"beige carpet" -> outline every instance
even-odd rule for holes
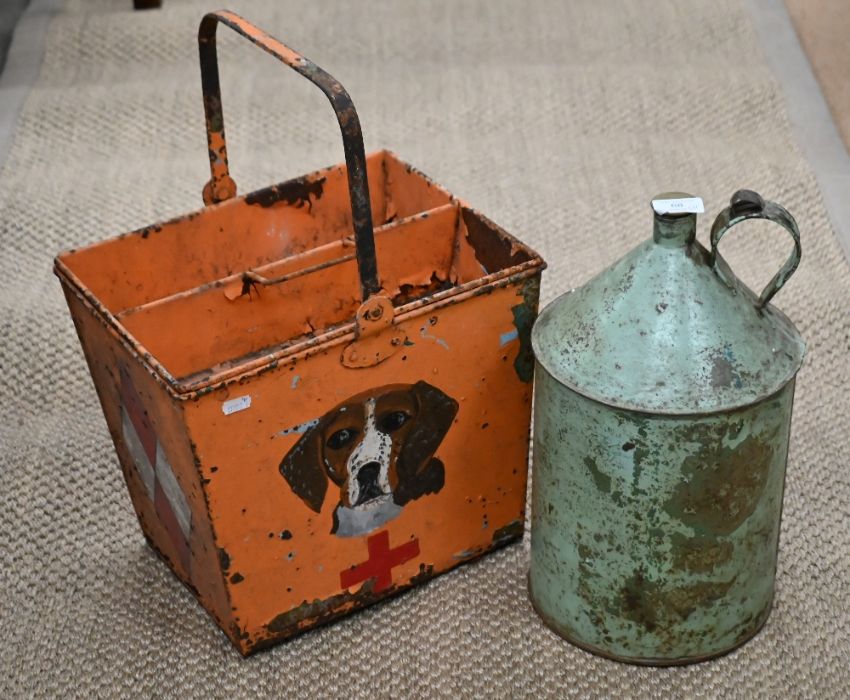
[[[2,422],[0,429],[0,697],[290,697],[848,697],[850,693],[850,485],[848,481],[850,272],[829,226],[814,179],[792,141],[780,92],[760,53],[749,16],[739,1],[626,0],[526,3],[413,0],[404,3],[233,1],[232,6],[333,72],[349,89],[361,113],[368,148],[391,147],[541,251],[549,262],[544,301],[583,281],[651,233],[650,197],[677,188],[703,195],[713,215],[739,186],[754,188],[786,205],[798,218],[803,236],[804,264],[776,300],[809,341],[809,355],[800,376],[788,474],[775,609],[763,632],[741,650],[711,663],[676,669],[635,668],[596,658],[568,645],[540,624],[525,596],[526,548],[517,545],[400,598],[243,661],[201,608],[145,545],[126,496],[114,452],[51,264],[52,254],[198,207],[207,167],[195,42],[196,23],[210,0],[166,0],[163,12],[131,13],[129,0],[72,0],[50,28],[47,53],[38,83],[25,105],[0,182]],[[234,175],[244,191],[342,160],[339,138],[324,97],[248,45],[222,41],[224,97]],[[754,225],[724,240],[727,258],[748,282],[761,287],[789,251],[782,230]],[[705,242],[709,218],[704,217],[699,236]]]
[[[850,53],[850,43],[847,39],[850,31],[850,4],[845,0],[784,0],[798,36],[816,75],[844,143],[850,150]]]

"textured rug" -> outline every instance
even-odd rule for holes
[[[780,92],[760,52],[750,19],[740,1],[629,0],[521,3],[437,0],[384,3],[231,1],[233,8],[309,56],[345,83],[360,111],[368,149],[391,148],[538,249],[548,261],[543,301],[582,283],[651,233],[650,197],[677,188],[701,195],[714,215],[738,187],[748,187],[782,203],[797,216],[803,236],[803,265],[775,301],[798,325],[810,348],[800,375],[787,480],[775,607],[765,629],[742,649],[710,663],[675,669],[636,668],[597,658],[570,646],[541,625],[526,597],[527,544],[511,547],[403,596],[243,661],[193,598],[144,544],[52,264],[53,254],[197,208],[208,171],[194,32],[207,2],[166,0],[164,10],[133,14],[128,0],[71,0],[51,24],[41,76],[25,104],[0,181],[0,274],[2,278],[0,354],[0,630],[0,693],[4,697],[64,696],[217,697],[847,697],[850,693],[850,479],[847,468],[850,382],[850,272],[828,223],[815,181],[792,140]],[[252,47],[221,32],[222,79],[233,173],[243,192],[342,160],[338,132],[323,96]],[[753,224],[730,235],[723,254],[746,281],[760,289],[790,251],[782,229]],[[710,219],[705,216],[698,235],[705,243]]]
[[[819,82],[831,112],[845,145],[850,149],[850,84],[847,80],[847,70],[850,65],[850,46],[846,41],[846,31],[850,24],[850,5],[840,0],[784,0],[800,40]]]

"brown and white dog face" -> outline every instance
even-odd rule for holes
[[[282,460],[279,469],[295,493],[314,511],[319,512],[324,501],[329,480],[339,487],[340,499],[334,514],[334,526],[331,531],[341,536],[354,536],[370,531],[397,515],[406,503],[428,493],[435,493],[442,488],[445,476],[443,464],[434,454],[451,426],[458,409],[457,402],[432,385],[420,381],[412,385],[390,385],[358,394],[330,411],[308,430]]]

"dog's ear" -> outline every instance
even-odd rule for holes
[[[443,485],[444,475],[443,464],[432,458],[451,426],[458,409],[458,403],[439,389],[423,381],[419,381],[411,388],[418,407],[417,415],[398,457],[397,468],[399,487],[396,492],[397,502],[411,500],[424,494],[439,491]]]
[[[321,422],[308,430],[290,450],[280,463],[279,470],[297,496],[316,513],[320,512],[326,494],[328,483],[328,478],[322,462],[322,447],[323,423]]]
[[[419,381],[411,388],[418,405],[417,417],[407,437],[405,449],[409,453],[408,458],[419,466],[423,466],[425,461],[434,454],[451,426],[458,410],[458,402],[439,389],[423,381]]]

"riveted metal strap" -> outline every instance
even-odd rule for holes
[[[730,205],[719,214],[713,223],[710,236],[711,248],[711,264],[717,272],[717,259],[722,259],[718,252],[718,245],[722,237],[732,226],[749,219],[764,219],[772,221],[780,225],[788,231],[794,242],[794,249],[786,262],[767,284],[756,303],[758,309],[762,309],[782,287],[798,267],[802,254],[799,229],[794,218],[787,210],[777,203],[763,199],[758,193],[750,190],[739,190],[731,198]]]
[[[207,14],[201,21],[198,35],[202,83],[211,173],[211,178],[204,189],[204,201],[207,206],[236,196],[236,185],[229,174],[224,129],[216,44],[216,31],[219,23],[224,24],[288,66],[317,86],[328,98],[334,110],[341,130],[347,170],[358,266],[363,301],[379,291],[376,255],[366,165],[366,160],[360,123],[351,98],[341,84],[329,74],[306,58],[237,15],[227,10]]]

